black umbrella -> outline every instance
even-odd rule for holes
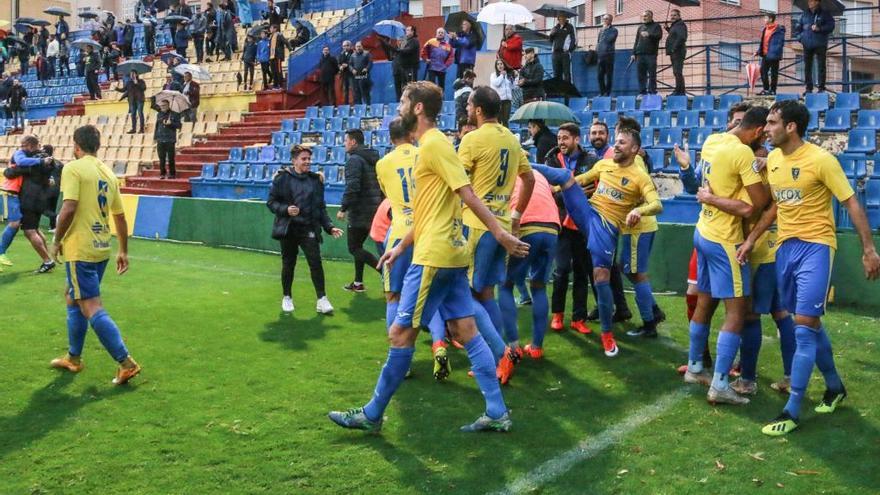
[[[449,14],[444,25],[444,29],[449,33],[461,31],[462,21],[467,20],[471,25],[472,31],[477,37],[474,44],[479,47],[482,46],[482,43],[485,38],[485,34],[480,23],[479,23],[472,16],[465,12],[460,11]]]
[[[27,48],[29,47],[27,43],[23,40],[22,39],[12,35],[9,35],[4,38],[8,46],[11,42],[11,44],[15,44],[18,45],[23,48]]]
[[[559,97],[563,98],[576,97],[582,97],[578,90],[571,82],[556,78],[547,79],[542,82],[542,85],[546,93],[547,97]]]
[[[251,28],[248,34],[255,37],[255,38],[259,37],[261,32],[264,31],[268,31],[270,25],[266,24],[261,24],[255,26]]]
[[[63,16],[70,16],[70,12],[60,7],[53,7],[46,8],[43,12],[50,15]]]
[[[841,16],[846,7],[837,0],[820,0],[820,9],[833,16]],[[794,0],[793,5],[803,11],[809,11],[808,0]]]
[[[36,26],[43,27],[51,25],[52,24],[48,21],[40,19],[37,19],[30,23],[31,25]]]
[[[36,19],[29,17],[18,17],[14,22],[14,24],[22,24],[33,25],[33,23],[37,21]]]
[[[190,21],[190,19],[184,16],[180,15],[169,15],[164,17],[164,22],[169,23],[174,23],[183,22],[185,23]]]
[[[80,13],[79,12],[78,16],[85,19],[95,19],[99,17],[100,16],[96,13],[91,11],[88,11]]]
[[[577,17],[577,12],[573,9],[566,6],[553,4],[544,4],[538,9],[532,12],[545,17],[555,18],[561,15],[567,18]]]

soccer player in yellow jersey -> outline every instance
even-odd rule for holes
[[[128,269],[127,242],[128,229],[116,178],[112,171],[95,157],[100,145],[100,133],[94,126],[86,125],[76,129],[73,136],[75,160],[64,166],[61,179],[63,202],[58,218],[52,253],[54,258],[64,257],[68,283],[67,300],[67,317],[69,349],[65,356],[52,360],[51,366],[77,373],[83,369],[81,357],[86,332],[90,324],[104,347],[120,365],[112,384],[123,385],[140,372],[141,368],[130,356],[116,324],[103,308],[100,296],[100,285],[111,251],[111,234],[109,222],[112,216],[119,245],[116,261],[117,274],[123,275]]]
[[[446,321],[454,339],[463,344],[468,354],[477,383],[486,401],[486,411],[473,423],[462,427],[462,431],[508,431],[512,424],[498,383],[494,361],[490,350],[476,329],[473,316],[473,305],[467,279],[468,253],[462,231],[461,204],[467,205],[511,255],[521,257],[528,255],[528,246],[505,230],[474,193],[463,167],[447,137],[435,127],[442,105],[442,90],[434,84],[423,80],[408,84],[402,96],[399,111],[405,128],[412,131],[419,144],[418,157],[413,171],[416,193],[413,199],[413,230],[379,261],[391,267],[405,250],[414,242],[413,261],[404,279],[397,316],[389,332],[390,349],[372,398],[364,407],[329,413],[329,418],[341,427],[374,431],[381,430],[383,414],[392,396],[403,380],[412,360],[418,327],[427,323],[436,311]]]
[[[766,131],[775,148],[768,157],[768,179],[775,204],[763,215],[737,253],[738,259],[745,263],[762,233],[775,221],[777,225],[776,271],[783,304],[789,312],[794,312],[796,349],[792,362],[789,399],[781,414],[762,429],[763,434],[774,436],[785,435],[798,427],[802,401],[815,363],[824,376],[826,388],[822,401],[814,410],[818,413],[833,413],[846,396],[846,390],[835,368],[831,344],[820,318],[824,312],[836,242],[832,195],[846,208],[862,243],[862,261],[866,277],[871,281],[880,277],[880,259],[873,241],[867,219],[838,161],[824,149],[802,140],[809,122],[809,112],[804,105],[796,101],[786,101],[773,104],[767,117]]]
[[[458,149],[458,155],[469,176],[476,195],[506,231],[517,231],[520,219],[530,199],[534,185],[534,178],[527,157],[523,152],[516,136],[498,122],[502,102],[497,92],[488,86],[476,87],[469,97],[467,105],[468,121],[478,128],[463,137]],[[491,320],[492,328],[487,328],[487,324],[478,325],[480,332],[495,352],[497,347],[489,339],[499,339],[503,323],[501,311],[495,298],[494,287],[503,281],[506,269],[507,253],[472,210],[466,206],[463,212],[463,221],[471,259],[469,273],[471,286],[477,305],[475,312],[485,311]],[[523,353],[514,334],[507,334],[508,347],[499,349],[503,354],[499,358],[498,374],[502,384],[506,384]],[[508,205],[518,176],[523,184],[516,207],[512,213]]]
[[[609,283],[611,269],[620,229],[625,225],[631,227],[638,223],[643,216],[656,215],[662,211],[662,204],[649,175],[635,164],[635,158],[640,148],[640,134],[633,129],[625,128],[618,131],[613,160],[605,159],[598,162],[587,172],[572,178],[569,170],[536,165],[532,168],[545,176],[551,184],[560,186],[566,210],[581,232],[585,233],[594,268],[594,279],[597,292],[603,344],[605,355],[611,358],[619,353],[612,331],[613,297]],[[599,184],[588,203],[580,187],[596,180]]]

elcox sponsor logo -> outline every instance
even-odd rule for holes
[[[778,189],[774,191],[775,199],[777,203],[782,204],[799,204],[802,200],[802,190],[797,188],[786,188],[782,189]]]

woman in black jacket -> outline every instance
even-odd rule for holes
[[[307,148],[297,145],[291,150],[292,166],[280,170],[273,179],[267,206],[275,215],[272,237],[280,241],[282,258],[282,271],[281,278],[283,294],[282,309],[285,313],[294,311],[291,289],[298,252],[302,249],[310,269],[311,279],[318,299],[316,307],[317,312],[327,314],[332,312],[333,308],[326,296],[323,270],[320,250],[321,230],[337,238],[343,236],[343,231],[333,225],[327,213],[324,198],[324,188],[321,176],[310,171],[312,152]]]
[[[114,89],[123,94],[120,100],[127,98],[129,103],[129,112],[131,116],[132,123],[132,127],[128,134],[134,134],[136,131],[136,124],[138,116],[140,123],[140,133],[144,133],[144,109],[146,85],[145,81],[140,79],[137,71],[131,71],[128,80],[125,84]]]

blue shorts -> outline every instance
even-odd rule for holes
[[[593,208],[589,208],[589,234],[587,240],[587,248],[591,255],[593,267],[611,269],[614,265],[614,259],[617,246],[619,233],[616,227],[607,221],[597,212]]]
[[[778,286],[783,307],[792,313],[803,316],[818,317],[824,314],[835,250],[828,245],[803,241],[799,239],[791,238],[784,241],[779,245],[776,255],[776,270]]]
[[[641,233],[624,234],[621,236],[622,250],[621,260],[623,263],[623,270],[624,274],[644,273],[648,272],[649,259],[655,235],[655,232],[645,232]]]
[[[471,228],[465,226],[463,230],[468,243],[468,248],[471,255],[471,263],[468,273],[471,288],[478,293],[487,287],[493,287],[501,283],[505,276],[506,271],[507,253],[503,246],[501,246],[490,232],[481,229]]]
[[[439,310],[441,318],[445,321],[474,316],[473,308],[474,302],[468,285],[467,268],[440,268],[411,264],[405,276],[395,323],[404,327],[414,327],[427,326],[434,314]]]
[[[399,293],[402,291],[404,284],[404,279],[412,261],[414,245],[410,245],[393,263],[390,270],[384,267],[382,272],[384,288],[384,292]],[[391,249],[401,242],[401,240],[395,240]]]
[[[736,259],[737,245],[717,243],[706,239],[695,228],[694,239],[694,246],[697,252],[697,284],[699,292],[708,293],[714,298],[721,299],[728,299],[738,297],[746,297],[751,294],[750,271],[749,265],[740,265]]]
[[[22,218],[22,214],[20,206],[20,201],[18,196],[14,194],[6,194],[6,218],[7,222],[20,222]]]
[[[526,258],[509,257],[505,282],[514,285],[524,283],[526,276],[530,275],[531,281],[546,284],[549,278],[551,265],[556,254],[557,236],[546,232],[537,232],[524,236],[521,240],[529,245],[529,254]]]
[[[775,313],[784,309],[781,304],[781,300],[778,288],[776,274],[776,264],[771,262],[753,266],[754,271],[752,274],[752,312],[759,315]]]
[[[65,263],[68,285],[68,293],[72,300],[84,300],[100,296],[100,284],[109,260],[99,262],[71,261]]]

